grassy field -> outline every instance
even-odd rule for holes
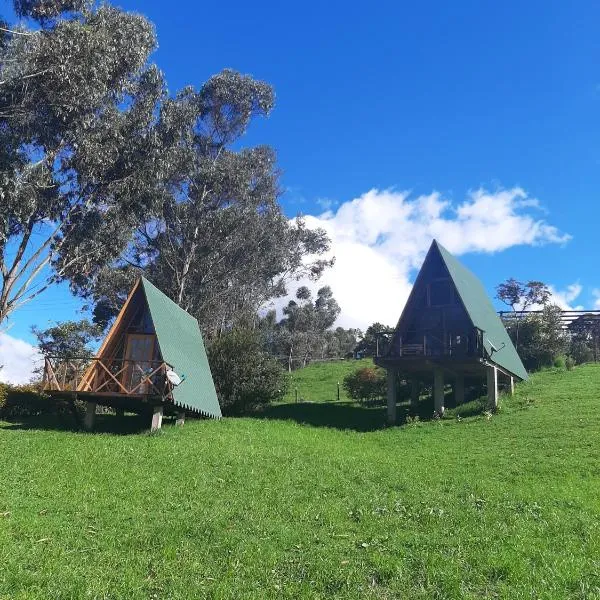
[[[503,401],[500,413],[458,418],[459,408],[444,420],[414,423],[380,430],[385,410],[344,404],[275,407],[258,418],[188,422],[183,429],[166,426],[161,434],[82,434],[34,422],[0,424],[0,599],[125,598],[129,599],[202,598],[507,598],[600,598],[600,366],[584,366],[571,372],[547,371],[519,387],[516,397]],[[117,428],[115,417],[106,416],[99,424],[106,432]],[[124,426],[133,430],[140,424],[131,416]],[[306,408],[322,412],[306,418]]]
[[[373,367],[373,361],[369,359],[356,360],[352,359],[342,360],[310,364],[307,368],[295,370],[290,374],[290,385],[287,393],[283,401],[287,403],[295,402],[297,392],[299,401],[310,402],[331,402],[337,400],[337,384],[340,383],[340,400],[349,400],[342,386],[343,380],[346,375],[362,367]]]

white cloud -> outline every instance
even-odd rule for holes
[[[481,189],[469,193],[464,201],[456,205],[436,192],[411,199],[410,192],[374,189],[353,200],[341,204],[337,210],[305,217],[308,227],[324,227],[332,241],[331,254],[336,257],[335,266],[327,271],[318,282],[299,282],[313,289],[329,284],[343,311],[337,325],[364,328],[374,321],[395,324],[411,289],[415,269],[419,267],[433,238],[458,255],[470,252],[494,253],[518,245],[564,244],[571,238],[539,217],[539,203],[519,187],[493,192]]]
[[[13,337],[5,333],[0,333],[0,365],[4,365],[0,371],[0,381],[7,383],[20,384],[29,382],[32,376],[35,367],[41,358],[37,349],[24,341]]]
[[[549,287],[551,294],[551,298],[550,302],[557,305],[564,310],[583,310],[583,305],[573,305],[573,302],[579,298],[583,289],[582,285],[578,283],[569,284],[564,290],[559,290],[550,285]]]

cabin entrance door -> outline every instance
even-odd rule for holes
[[[154,353],[155,336],[151,334],[127,334],[125,353],[125,362],[124,379],[123,384],[128,390],[132,390],[139,385],[144,375],[152,372],[152,361]],[[134,393],[144,394],[148,393],[150,387],[148,382],[145,382],[136,389]]]

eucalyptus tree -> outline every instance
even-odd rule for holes
[[[328,331],[334,324],[341,310],[329,286],[325,286],[319,289],[315,300],[307,286],[302,286],[297,291],[295,300],[291,299],[283,310],[283,318],[276,326],[276,343],[280,354],[285,355],[288,361],[288,370],[292,371],[295,361],[304,367],[314,355],[323,358],[325,353],[322,347],[327,346],[333,332]]]
[[[94,300],[98,320],[107,319],[122,301],[133,274],[142,272],[176,302],[199,319],[206,334],[214,335],[240,324],[256,324],[258,311],[268,300],[286,294],[286,284],[291,278],[303,276],[317,278],[332,261],[323,258],[330,245],[324,231],[308,229],[302,218],[290,220],[283,212],[279,200],[281,192],[280,175],[273,150],[266,146],[240,147],[241,138],[254,118],[269,115],[274,103],[274,92],[268,84],[230,70],[225,70],[206,81],[198,91],[188,88],[162,103],[156,130],[162,152],[161,171],[164,175],[160,200],[133,238],[127,254],[100,275],[90,288],[88,279],[79,290]],[[115,270],[123,283],[115,285]]]
[[[161,150],[155,141],[156,107],[164,96],[164,82],[159,70],[148,62],[156,43],[153,27],[144,17],[104,5],[95,7],[82,0],[15,0],[13,7],[22,20],[15,24],[2,23],[0,34],[0,327],[10,314],[63,278],[79,282],[92,278],[97,271],[119,257],[161,192],[155,185],[160,178]]]

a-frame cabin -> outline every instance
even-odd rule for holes
[[[418,275],[385,355],[376,358],[376,363],[388,371],[388,421],[396,422],[397,380],[401,377],[412,381],[412,401],[416,403],[422,383],[432,383],[435,411],[441,415],[444,411],[444,386],[446,381],[452,382],[457,403],[464,401],[465,382],[487,380],[488,396],[492,407],[497,405],[499,376],[504,377],[512,393],[514,381],[527,379],[527,373],[504,326],[478,278],[434,239]]]
[[[139,278],[93,360],[82,358],[57,359],[47,356],[44,376],[45,390],[52,394],[68,394],[87,401],[86,428],[92,429],[97,404],[115,408],[119,412],[126,410],[136,412],[153,410],[152,429],[160,429],[164,409],[177,414],[178,422],[182,423],[186,412],[220,419],[221,413],[199,325],[195,319],[144,278]]]

